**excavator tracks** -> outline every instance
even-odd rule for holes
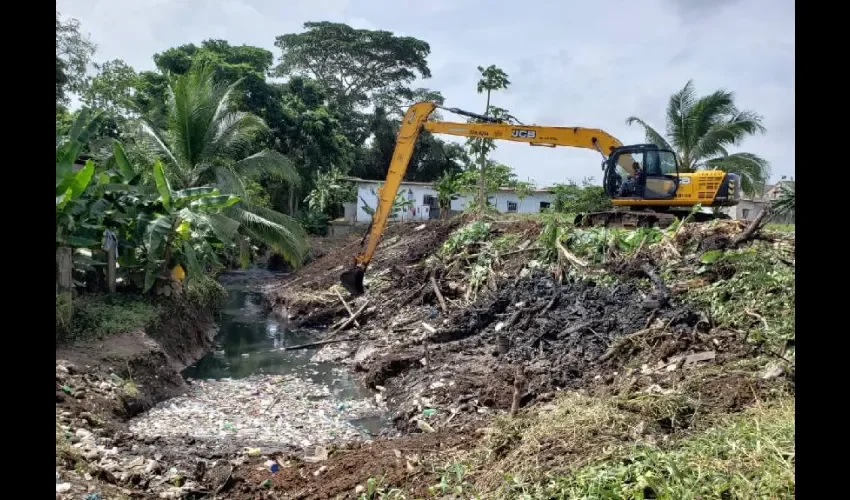
[[[688,212],[665,212],[613,210],[611,211],[595,212],[580,214],[575,218],[575,226],[580,227],[591,227],[595,226],[608,227],[633,228],[650,227],[666,228],[678,219],[688,216]],[[727,214],[709,214],[698,212],[693,215],[692,222],[706,222],[717,219],[729,219]]]

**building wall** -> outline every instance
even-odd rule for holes
[[[404,192],[406,197],[412,195],[414,202],[412,208],[416,210],[407,209],[401,212],[394,217],[391,215],[390,221],[427,220],[430,218],[430,207],[425,205],[424,201],[426,194],[437,198],[437,191],[427,186],[417,185],[408,185],[403,182],[398,192]],[[360,182],[357,186],[358,197],[357,201],[356,220],[357,223],[367,223],[371,221],[371,217],[367,212],[363,210],[363,200],[373,209],[376,209],[378,200],[376,195],[377,189],[380,183],[376,182]]]
[[[754,220],[770,202],[762,200],[750,200],[742,199],[736,206],[724,208],[724,212],[734,219],[749,221]],[[793,211],[788,213],[780,215],[775,215],[771,218],[771,222],[779,224],[795,224],[795,215]]]
[[[492,194],[488,198],[490,203],[494,205],[499,212],[508,213],[508,203],[516,203],[517,207],[516,213],[536,213],[540,212],[540,202],[551,203],[553,198],[552,194],[541,192],[530,194],[521,201],[515,193],[506,191],[500,191]],[[473,200],[473,196],[464,196],[452,201],[451,209],[457,211],[464,210]]]

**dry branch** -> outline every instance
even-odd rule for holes
[[[312,347],[316,347],[328,344],[349,341],[354,340],[349,337],[338,339],[332,339],[304,344],[284,347],[284,350],[293,350],[304,349]]]
[[[436,279],[433,275],[430,278],[431,283],[435,294],[444,313],[448,313],[448,309],[443,296],[439,289]]]
[[[579,268],[583,268],[587,267],[587,263],[570,252],[559,242],[561,241],[556,241],[556,245],[561,252],[564,257],[574,265]]]
[[[368,305],[370,301],[366,300],[362,306],[347,320],[341,325],[332,331],[331,333],[335,333],[335,332],[345,328],[352,323]]]
[[[741,244],[754,238],[763,225],[767,222],[772,214],[772,210],[768,207],[765,207],[759,214],[746,228],[746,229],[732,240],[731,245],[733,248],[738,246]]]
[[[352,310],[344,299],[339,291],[339,289],[335,288],[334,289],[334,290],[337,296],[349,314],[353,319],[354,315],[354,314]],[[355,320],[354,321],[354,325],[359,328],[360,327],[359,323]]]

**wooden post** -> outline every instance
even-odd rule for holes
[[[73,314],[72,303],[72,274],[73,270],[72,255],[72,249],[68,247],[59,247],[56,251],[57,277],[56,275],[57,295],[57,313],[61,318],[64,324],[69,325]]]
[[[113,245],[107,252],[107,282],[109,293],[116,293],[116,268],[117,248]]]

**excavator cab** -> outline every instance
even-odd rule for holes
[[[674,198],[680,181],[676,154],[670,150],[662,149],[655,145],[649,144],[616,147],[605,161],[605,167],[604,186],[608,195],[613,199],[665,200]]]

